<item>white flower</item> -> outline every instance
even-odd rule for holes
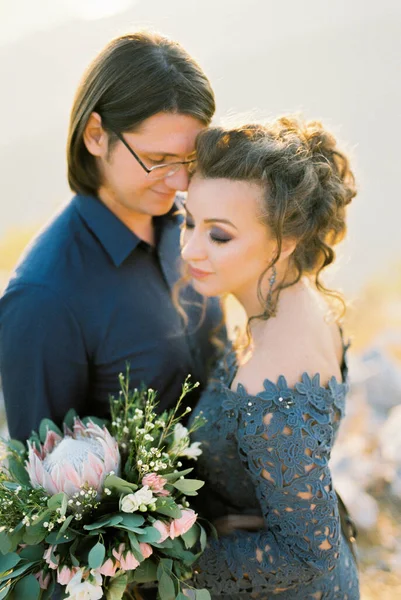
[[[152,490],[150,490],[148,485],[145,485],[135,493],[126,495],[121,501],[121,511],[128,513],[132,513],[138,510],[141,505],[145,505],[146,506],[153,503],[154,501]]]
[[[202,454],[202,450],[200,448],[201,442],[194,442],[189,446],[189,434],[188,429],[181,424],[182,423],[177,423],[174,428],[174,439],[173,446],[172,450],[177,452],[177,456],[183,456],[195,459]]]
[[[77,572],[66,587],[66,592],[69,594],[66,600],[99,600],[103,597],[102,582],[102,575],[97,571],[91,569],[90,573],[81,568]],[[85,575],[85,580],[82,579]]]
[[[181,424],[182,423],[176,423],[174,429],[174,445],[178,445],[179,444],[186,438],[188,438],[188,429]]]
[[[186,456],[186,457],[195,459],[202,454],[202,450],[200,448],[201,442],[194,442],[187,448],[182,450],[179,454],[179,456]]]

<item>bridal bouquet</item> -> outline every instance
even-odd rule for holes
[[[176,407],[159,415],[154,411],[157,405],[156,394],[152,389],[129,391],[129,371],[125,376],[120,375],[121,390],[117,398],[111,398],[111,423],[88,417],[82,420],[71,410],[65,418],[62,431],[49,419],[42,420],[38,434],[33,434],[26,444],[13,440],[7,442],[7,458],[0,470],[0,599],[46,600],[51,598],[57,582],[63,588],[63,598],[83,600],[131,598],[130,586],[148,582],[155,582],[160,600],[185,600],[183,589],[192,587],[184,583],[192,574],[191,566],[205,549],[206,535],[186,497],[195,495],[204,482],[186,477],[193,469],[180,470],[182,457],[196,459],[201,453],[198,442],[190,444],[190,433],[203,424],[201,416],[188,431],[179,421],[191,409],[181,410],[183,398],[195,387],[186,380]],[[206,590],[190,590],[197,600],[206,600],[211,597]]]

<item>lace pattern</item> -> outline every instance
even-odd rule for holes
[[[197,564],[196,586],[206,586],[215,598],[267,598],[324,600],[329,599],[355,600],[359,597],[357,572],[353,558],[341,534],[337,500],[328,466],[331,451],[344,410],[348,387],[345,363],[343,371],[344,383],[332,378],[327,386],[321,386],[319,375],[311,377],[304,372],[301,382],[290,388],[282,375],[276,383],[265,380],[262,391],[254,397],[240,383],[234,392],[228,388],[235,375],[235,359],[231,354],[217,366],[215,376],[198,404],[197,411],[202,410],[209,422],[197,432],[197,439],[204,442],[206,450],[200,459],[200,472],[212,489],[218,480],[218,487],[228,501],[244,510],[254,507],[256,499],[265,522],[265,528],[255,533],[239,531],[211,543]],[[216,440],[219,456],[216,461],[213,456]],[[240,485],[245,480],[248,492]]]

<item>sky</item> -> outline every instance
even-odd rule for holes
[[[360,191],[349,211],[349,235],[339,252],[340,260],[334,277],[345,290],[358,291],[371,277],[401,258],[401,205],[398,188],[401,92],[401,1],[337,0],[333,3],[323,0],[168,0],[0,0],[0,113],[2,120],[0,143],[0,171],[2,190],[0,198],[0,239],[15,228],[42,224],[71,197],[65,178],[65,147],[69,112],[75,89],[87,64],[112,37],[145,26],[162,32],[180,42],[200,62],[215,89],[218,108],[215,123],[227,122],[228,118],[261,120],[290,111],[301,111],[309,118],[321,118],[333,131],[350,153]]]

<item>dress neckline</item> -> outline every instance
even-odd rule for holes
[[[312,376],[306,371],[302,373],[301,378],[294,386],[288,386],[285,376],[283,374],[279,375],[276,382],[266,378],[263,382],[263,390],[255,394],[248,393],[245,386],[239,382],[234,390],[231,387],[238,370],[237,358],[235,351],[231,345],[227,354],[221,359],[220,364],[223,367],[225,375],[219,377],[220,383],[227,394],[238,394],[241,396],[251,398],[257,398],[265,394],[268,389],[272,392],[276,390],[280,397],[284,394],[289,396],[289,393],[308,389],[323,392],[339,393],[347,390],[349,386],[348,351],[350,346],[350,342],[345,343],[343,339],[343,354],[341,366],[341,382],[336,376],[332,376],[325,385],[320,385],[320,373],[316,373]]]

